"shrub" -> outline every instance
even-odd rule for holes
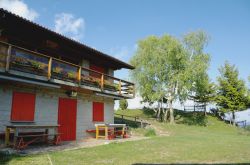
[[[128,103],[126,99],[123,99],[119,101],[119,106],[121,110],[123,110],[127,109],[128,105]]]
[[[183,120],[182,122],[183,124],[194,125],[206,126],[208,121],[207,122],[207,117],[203,114],[205,113],[194,112],[196,113],[190,113],[190,115],[186,116]]]
[[[154,129],[152,128],[148,128],[150,129],[147,129],[144,135],[144,136],[149,137],[156,136],[156,133]]]
[[[247,126],[244,128],[245,130],[250,132],[250,125],[248,126]]]

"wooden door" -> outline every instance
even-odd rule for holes
[[[76,140],[76,125],[77,107],[77,101],[76,99],[60,98],[59,97],[58,114],[58,124],[60,125],[58,130],[61,135],[61,140],[64,141],[69,141]]]

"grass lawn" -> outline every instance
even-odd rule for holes
[[[17,156],[7,157],[5,161],[0,162],[0,163],[13,164],[50,164],[50,160],[54,164],[62,165],[65,164],[69,165],[78,164],[138,164],[142,163],[149,164],[158,164],[162,163],[166,164],[171,163],[226,163],[230,164],[245,163],[250,163],[250,137],[249,133],[237,128],[227,125],[213,117],[209,116],[208,119],[208,127],[200,126],[193,126],[181,124],[171,125],[152,121],[152,124],[159,129],[167,131],[171,136],[157,136],[144,140],[120,143],[113,143],[101,146],[90,148],[85,148],[76,150],[66,151],[52,152],[45,154],[25,156]]]

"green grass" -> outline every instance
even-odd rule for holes
[[[144,136],[149,137],[151,137],[156,136],[156,132],[155,129],[151,128],[147,129],[146,130],[146,131],[144,135]]]
[[[226,163],[230,164],[243,163],[250,163],[250,132],[227,125],[213,116],[208,116],[207,121],[207,126],[193,125],[179,124],[171,125],[154,121],[152,121],[153,126],[160,130],[164,130],[170,134],[170,136],[155,136],[144,140],[119,143],[113,143],[106,145],[90,148],[86,148],[68,151],[62,151],[52,152],[45,154],[25,156],[20,157],[14,156],[7,158],[7,160],[1,162],[8,164],[49,164],[49,156],[53,164],[57,165],[72,164],[70,165],[79,164],[130,164],[143,163],[147,164],[174,163]]]
[[[148,118],[153,117],[153,112],[152,110],[148,110],[132,109],[128,109],[126,110],[119,110],[115,111],[115,114],[125,115],[130,116],[142,118]]]

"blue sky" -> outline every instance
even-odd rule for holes
[[[211,39],[206,51],[212,56],[209,73],[212,80],[215,80],[218,75],[218,68],[227,60],[238,67],[241,78],[247,80],[247,77],[250,73],[250,1],[244,0],[219,0],[215,1],[211,0],[172,0],[128,0],[124,1],[112,0],[108,0],[104,1],[100,0],[62,0],[58,1],[52,0],[24,0],[20,1],[16,0],[0,0],[0,7],[3,6],[14,12],[42,25],[76,39],[88,45],[122,60],[128,62],[135,51],[137,41],[151,35],[162,35],[167,33],[180,38],[184,34],[191,31],[200,30],[204,30],[210,35]],[[124,79],[128,79],[128,70],[117,71],[116,76]]]

